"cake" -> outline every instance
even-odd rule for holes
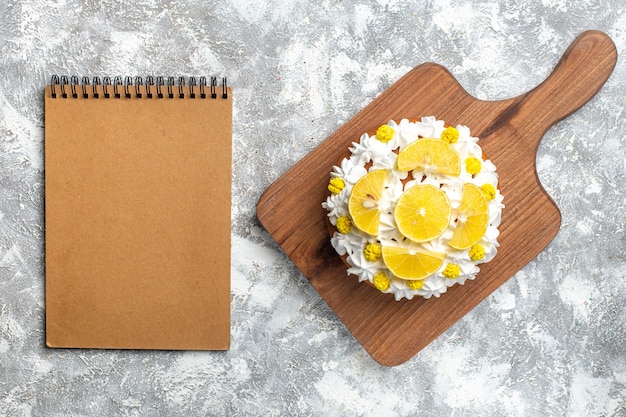
[[[381,126],[372,134],[365,133],[349,148],[350,156],[343,159],[330,172],[327,198],[321,205],[327,212],[332,246],[347,265],[347,274],[357,276],[359,281],[367,282],[382,292],[393,294],[396,300],[418,296],[425,298],[438,297],[450,287],[476,278],[481,264],[491,261],[497,253],[499,230],[503,205],[495,165],[484,156],[477,138],[471,136],[469,128],[463,125],[449,126],[434,117],[425,117],[418,121],[403,119],[398,123],[393,120]]]

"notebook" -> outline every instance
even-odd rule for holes
[[[53,76],[45,91],[45,188],[46,344],[50,347],[187,350],[224,350],[230,347],[230,253],[232,92],[225,79],[141,77],[85,78]]]

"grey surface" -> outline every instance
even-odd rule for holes
[[[303,1],[227,0],[219,6],[197,1],[61,1],[25,0],[0,4],[0,282],[0,416],[326,415],[401,416],[626,416],[626,286],[624,106],[626,68],[621,58],[607,84],[589,104],[551,129],[540,144],[537,157],[539,177],[563,213],[560,233],[544,252],[465,317],[406,364],[393,368],[382,367],[372,360],[263,229],[255,217],[255,204],[264,189],[410,68],[430,60],[446,66],[471,94],[490,101],[520,94],[540,83],[550,72],[570,42],[584,29],[600,29],[611,35],[621,53],[626,43],[626,11],[621,0],[603,1],[544,0],[540,2],[459,0],[410,1],[386,0],[361,2],[325,1],[319,6]],[[232,349],[227,352],[158,352],[75,350],[53,350],[44,348],[43,88],[51,73],[89,75],[227,75],[234,89],[234,136],[232,299]]]

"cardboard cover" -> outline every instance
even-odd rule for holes
[[[196,350],[222,350],[230,348],[230,247],[232,92],[228,89],[228,98],[190,98],[187,86],[184,97],[165,98],[105,97],[100,85],[100,98],[62,97],[52,98],[50,85],[45,89],[46,344],[50,347]]]

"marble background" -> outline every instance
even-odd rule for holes
[[[328,0],[313,4],[300,0],[229,0],[221,2],[162,0],[19,0],[0,3],[0,235],[0,416],[304,416],[626,416],[626,239],[625,234],[626,126],[624,115],[626,66],[620,57],[612,76],[594,100],[547,132],[537,153],[538,177],[562,211],[563,221],[558,236],[540,255],[470,313],[407,363],[393,368],[382,367],[371,359],[260,225],[255,216],[255,203],[267,186],[411,68],[429,60],[446,66],[473,96],[494,101],[522,93],[536,86],[549,74],[570,42],[585,29],[600,29],[611,35],[620,53],[626,45],[626,8],[621,0],[553,0],[529,1],[436,0],[416,2],[405,0],[352,1]],[[227,75],[234,89],[233,179],[232,348],[227,352],[196,352],[53,350],[44,348],[43,87],[53,73],[73,75]]]

